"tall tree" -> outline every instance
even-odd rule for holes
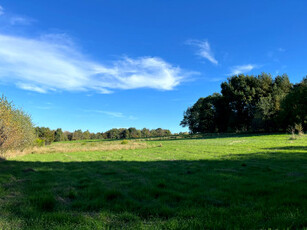
[[[188,126],[191,132],[194,133],[215,132],[216,131],[225,131],[227,122],[224,117],[227,113],[227,106],[225,109],[224,97],[216,93],[211,96],[204,98],[200,98],[193,106],[188,108],[184,113],[184,117],[180,124],[184,127]]]
[[[193,106],[188,108],[184,113],[184,117],[180,124],[185,127],[188,126],[192,133],[203,132],[214,132],[252,131],[273,131],[284,130],[286,124],[296,122],[302,123],[305,127],[306,106],[306,94],[305,89],[307,82],[307,77],[299,84],[292,86],[287,75],[277,76],[274,80],[270,74],[263,73],[257,76],[251,76],[242,74],[228,78],[229,79],[221,84],[221,91],[222,95],[216,93],[205,98],[200,98]]]
[[[281,110],[282,110],[280,115],[281,121],[284,127],[288,125],[301,124],[306,131],[307,127],[307,77],[305,77],[302,81],[301,83],[294,85],[293,89],[287,94],[282,102],[281,106]]]
[[[58,128],[55,132],[55,136],[54,140],[55,142],[64,141],[65,139],[64,134],[61,128]]]

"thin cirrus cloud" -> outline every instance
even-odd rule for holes
[[[0,16],[4,14],[4,10],[2,6],[0,4]]]
[[[149,88],[161,90],[172,90],[184,80],[189,75],[179,68],[168,63],[162,59],[157,57],[143,57],[133,58],[125,57],[116,61],[109,65],[92,61],[76,49],[67,36],[55,35],[42,36],[36,39],[0,34],[0,81],[5,82],[13,83],[18,87],[25,90],[35,91],[41,93],[45,93],[49,91],[96,91],[102,93],[110,93],[116,89],[126,89]]]
[[[0,25],[3,26],[3,25],[7,26],[11,26],[22,25],[20,26],[30,25],[34,20],[28,17],[26,17],[18,15],[8,12],[7,13],[1,5],[0,6]]]
[[[227,74],[231,76],[240,74],[245,73],[247,73],[258,67],[257,65],[252,64],[249,64],[245,65],[238,65],[231,68],[231,73]]]
[[[186,43],[186,44],[194,46],[198,48],[197,52],[196,54],[201,57],[206,59],[212,63],[216,65],[218,65],[218,62],[214,56],[213,51],[212,53],[211,48],[209,42],[206,40],[188,40]]]
[[[12,25],[30,25],[33,20],[31,20],[31,19],[19,16],[13,16],[9,18],[9,23]]]
[[[84,110],[84,112],[91,113],[102,114],[115,118],[122,118],[130,120],[135,120],[138,118],[136,117],[131,115],[127,116],[120,112],[109,111],[101,110]]]
[[[86,112],[91,112],[104,114],[109,116],[119,118],[123,118],[124,116],[124,114],[120,112],[105,111],[103,110],[89,110]]]

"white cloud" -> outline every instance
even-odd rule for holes
[[[22,89],[41,93],[45,93],[48,92],[44,89],[36,86],[34,86],[30,84],[19,82],[15,84],[17,85],[16,86]]]
[[[187,41],[187,44],[195,46],[198,48],[197,55],[198,55],[208,60],[212,63],[216,65],[218,64],[218,62],[215,58],[213,53],[212,53],[210,45],[208,41],[206,40],[203,41],[199,40],[191,40]]]
[[[157,57],[142,57],[134,58],[125,57],[108,65],[96,62],[91,60],[80,52],[76,48],[67,36],[57,35],[51,35],[45,36],[35,39],[0,34],[0,81],[4,82],[13,83],[18,87],[27,90],[35,91],[41,93],[45,93],[49,91],[94,91],[102,93],[110,93],[115,89],[124,89],[151,88],[161,90],[171,90],[182,82],[187,77],[187,73],[176,67]]]
[[[227,75],[231,75],[231,76],[240,74],[249,72],[255,68],[257,68],[257,65],[249,64],[245,65],[241,65],[235,66],[231,68],[231,73]]]

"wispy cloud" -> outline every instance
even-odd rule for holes
[[[124,117],[123,113],[119,112],[104,111],[100,110],[96,110],[93,112],[105,114],[111,116],[111,117],[122,118]]]
[[[0,16],[4,14],[4,10],[2,6],[0,4]]]
[[[116,118],[124,118],[130,120],[135,120],[138,118],[136,117],[131,115],[127,116],[120,112],[109,111],[101,110],[84,110],[84,112],[91,113],[96,113],[108,115],[108,116]]]
[[[257,65],[252,64],[249,64],[245,65],[241,65],[235,66],[231,68],[231,73],[227,74],[231,76],[240,74],[249,72],[254,69],[258,67]]]
[[[50,110],[53,108],[49,106],[35,106],[34,108],[42,110]]]
[[[206,40],[188,40],[186,43],[189,45],[195,46],[199,49],[197,51],[197,55],[201,56],[201,57],[206,59],[210,61],[212,63],[216,65],[218,64],[218,62],[215,58],[210,46],[209,42]]]
[[[19,82],[17,82],[16,85],[18,87],[21,89],[32,91],[40,93],[45,93],[48,92],[44,89],[37,86],[25,83]],[[0,77],[1,79],[1,75]]]
[[[32,106],[36,109],[43,110],[49,110],[57,108],[52,104],[53,103],[47,102],[42,105],[36,105]]]
[[[2,25],[8,26],[23,25],[30,25],[34,20],[27,17],[22,16],[6,12],[5,12],[4,8],[0,5],[0,11],[1,21]]]
[[[12,25],[30,25],[33,20],[30,19],[25,17],[19,16],[11,16],[9,19],[9,23]]]
[[[102,93],[110,93],[116,89],[126,89],[149,88],[161,90],[172,90],[183,81],[189,74],[176,66],[170,64],[158,57],[142,57],[134,58],[124,57],[108,65],[104,63],[93,61],[81,53],[67,36],[55,35],[46,35],[39,38],[29,38],[0,34],[0,81],[17,84],[15,85],[22,89],[43,93],[50,91],[94,91]]]
[[[268,51],[267,54],[268,58],[269,58],[275,62],[279,62],[279,59],[280,55],[286,51],[284,48],[279,47],[279,48],[272,50]]]

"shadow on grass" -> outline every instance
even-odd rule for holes
[[[307,154],[307,146],[285,146],[283,147],[279,147],[269,148],[265,148],[263,149],[270,150],[291,150],[306,151]]]
[[[59,162],[38,162],[4,161],[0,162],[0,181],[1,189],[0,212],[10,220],[21,223],[21,228],[46,227],[51,223],[55,226],[89,226],[89,221],[119,228],[123,227],[140,228],[146,223],[153,226],[175,228],[221,228],[226,228],[230,226],[240,228],[300,228],[307,226],[306,209],[307,205],[306,168],[306,153],[291,153],[279,152],[246,154],[234,159],[229,156],[217,160],[181,161],[150,161],[146,162],[130,161]]]

